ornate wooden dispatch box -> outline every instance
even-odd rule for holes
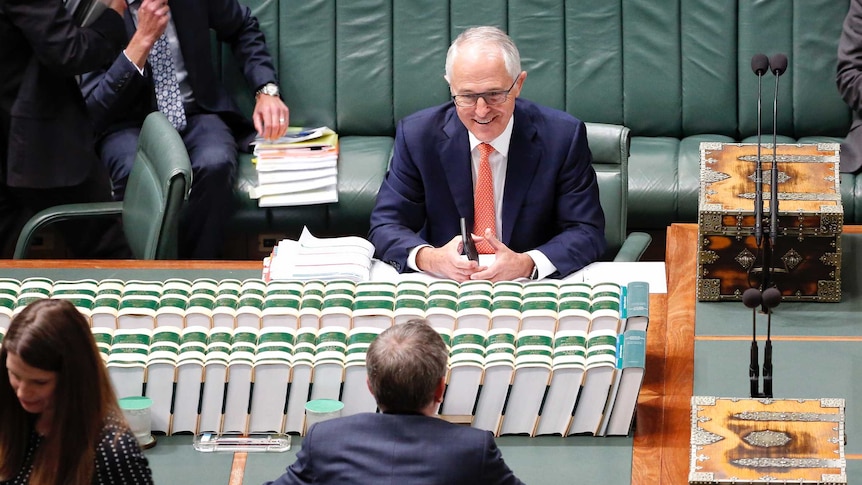
[[[777,144],[778,174],[778,227],[775,245],[771,247],[771,263],[764,264],[764,250],[769,235],[772,152],[772,144],[762,144],[764,237],[760,249],[756,244],[754,228],[757,144],[701,143],[701,184],[699,198],[699,238],[697,292],[699,301],[741,300],[742,292],[751,287],[762,288],[763,267],[772,268],[771,278],[786,301],[838,302],[841,296],[841,235],[843,228],[843,210],[839,182],[839,145],[834,143],[814,144]]]
[[[844,425],[844,399],[774,399],[723,398],[694,396],[692,400],[691,419],[691,452],[689,485],[733,484],[847,484],[846,469]]]

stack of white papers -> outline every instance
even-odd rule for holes
[[[327,127],[309,129],[291,128],[286,135],[277,140],[269,141],[258,138],[254,143],[255,162],[258,175],[258,185],[250,192],[251,198],[258,200],[259,207],[291,206],[338,202],[337,182],[338,137],[336,133]]]
[[[280,241],[269,258],[269,280],[311,280],[326,281],[344,279],[356,282],[369,280],[371,271],[374,248],[370,242],[360,237],[354,236],[327,238],[318,238],[312,235],[306,227],[303,231],[298,241],[287,239]]]

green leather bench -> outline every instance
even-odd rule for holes
[[[249,156],[242,156],[236,196],[239,209],[230,224],[235,232],[297,234],[304,224],[318,235],[367,234],[369,212],[389,161],[397,120],[417,110],[449,100],[449,91],[443,77],[445,54],[452,39],[469,25],[490,24],[504,27],[518,44],[527,76],[522,96],[569,112],[583,120],[631,128],[627,213],[629,229],[663,230],[671,222],[697,220],[700,141],[751,141],[756,131],[756,78],[749,67],[752,54],[785,52],[790,60],[788,71],[781,77],[778,120],[780,142],[840,141],[849,127],[850,112],[839,96],[834,82],[837,44],[849,0],[807,0],[803,2],[758,2],[731,0],[622,0],[603,2],[580,0],[496,0],[481,2],[466,0],[350,0],[240,0],[250,5],[259,19],[279,69],[282,93],[291,111],[291,125],[327,125],[340,133],[338,204],[262,209],[246,193],[257,180]],[[245,110],[251,112],[253,97],[226,48],[216,54],[221,60],[223,76]],[[846,222],[856,222],[862,215],[856,195],[862,181],[849,174],[841,177]],[[773,75],[764,76],[764,130],[771,140]],[[588,129],[591,145],[601,146],[605,131]]]

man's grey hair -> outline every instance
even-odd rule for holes
[[[512,39],[504,32],[497,27],[487,26],[469,28],[461,33],[453,42],[449,48],[447,53],[445,69],[445,79],[451,83],[452,69],[455,56],[461,48],[470,45],[482,45],[491,48],[495,47],[501,49],[506,69],[513,81],[521,72],[520,54]]]

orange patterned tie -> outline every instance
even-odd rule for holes
[[[489,157],[494,150],[492,146],[486,143],[479,144],[480,156],[480,161],[476,186],[474,192],[474,233],[480,236],[484,234],[486,228],[490,228],[492,233],[496,233],[496,221],[493,177],[490,166]],[[493,254],[494,250],[487,242],[483,241],[476,244],[479,253],[484,254]]]

